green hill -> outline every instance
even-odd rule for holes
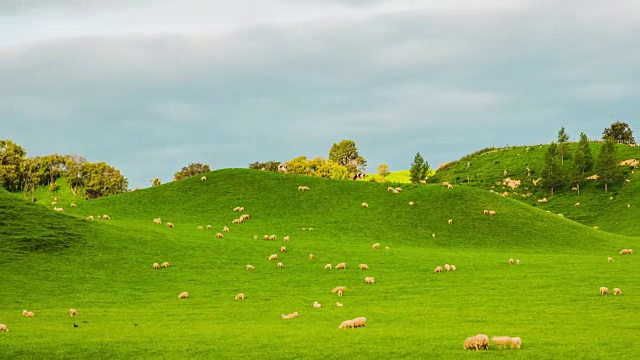
[[[450,190],[438,185],[404,185],[401,194],[388,193],[385,183],[334,180],[241,169],[227,169],[208,173],[204,182],[197,177],[124,194],[77,203],[59,213],[0,190],[2,240],[0,244],[0,321],[11,330],[0,334],[0,352],[8,358],[262,358],[320,359],[335,358],[459,358],[474,355],[461,349],[464,338],[477,334],[521,336],[524,344],[516,355],[522,358],[633,358],[640,349],[634,340],[640,320],[632,315],[640,309],[637,291],[640,285],[640,265],[636,254],[620,256],[618,250],[636,246],[638,238],[598,231],[547,211],[473,187],[457,186]],[[359,316],[368,317],[366,329],[337,329],[340,322]],[[600,286],[621,287],[623,296],[599,296]],[[250,219],[238,225],[231,222],[241,214],[231,210],[242,205]],[[483,355],[498,359],[513,351],[491,349]],[[324,264],[346,262],[347,270],[323,270]],[[455,263],[457,271],[434,273],[434,267]],[[266,257],[277,252],[285,268],[279,269]],[[329,291],[340,284],[348,287],[344,297],[338,297]],[[153,270],[152,263],[171,262],[169,269]],[[265,234],[277,234],[277,241],[253,240]],[[88,221],[86,216],[109,215],[111,220]],[[298,311],[297,319],[282,320],[279,315]],[[221,240],[214,237],[225,225],[231,229]],[[36,312],[36,317],[20,317],[23,308]],[[522,259],[522,265],[508,265],[508,258]],[[73,319],[67,313],[72,306],[81,314]],[[363,277],[375,276],[376,284],[366,285]],[[248,295],[245,301],[233,300],[240,291]],[[189,299],[177,299],[182,290],[191,293]],[[357,270],[360,263],[369,264],[370,271]],[[495,217],[482,214],[485,209],[497,211]],[[319,310],[310,306],[315,300],[324,305]],[[297,191],[299,185],[307,185],[310,191]],[[59,201],[72,201],[60,192]],[[254,271],[245,270],[247,263],[256,266]],[[196,230],[210,224],[214,230]],[[163,225],[151,222],[161,216]],[[382,249],[371,248],[378,241]]]
[[[537,180],[544,165],[544,159],[548,145],[535,145],[481,150],[449,164],[430,178],[428,182],[439,183],[446,181],[456,185],[462,185],[492,191],[522,202],[566,217],[589,226],[597,226],[603,230],[628,235],[640,235],[640,224],[637,220],[640,216],[640,175],[627,166],[622,167],[626,177],[630,182],[610,187],[609,193],[604,193],[604,187],[592,179],[581,186],[580,194],[571,190],[569,185],[557,190],[553,199],[539,184],[535,185],[533,181]],[[618,160],[640,159],[640,148],[623,145],[617,145]],[[596,158],[602,144],[591,143],[591,153]],[[505,184],[505,179],[521,181],[515,190]],[[567,145],[569,155],[575,151],[576,144],[572,143]],[[546,204],[537,202],[544,197],[550,199]],[[571,157],[565,160],[566,166],[571,165]],[[527,168],[531,169],[531,175],[528,175]]]

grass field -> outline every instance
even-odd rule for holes
[[[61,359],[238,358],[296,359],[381,358],[457,359],[514,357],[526,359],[635,359],[640,351],[636,339],[640,325],[640,265],[637,254],[618,256],[619,249],[636,247],[639,238],[599,231],[544,210],[473,187],[457,186],[452,191],[437,185],[404,185],[401,194],[386,192],[387,184],[362,181],[342,181],[239,169],[209,172],[204,183],[197,177],[152,188],[90,201],[77,201],[62,188],[56,195],[65,213],[52,212],[48,203],[52,194],[38,193],[38,204],[28,203],[21,196],[0,191],[0,319],[11,331],[0,334],[0,354],[9,359],[57,358]],[[521,336],[521,350],[491,349],[481,354],[462,350],[464,338],[477,334]],[[337,329],[340,322],[359,316],[368,317],[367,328]],[[241,224],[230,223],[240,215],[231,209],[243,205],[252,218]],[[622,288],[623,296],[599,296],[599,287]],[[347,262],[347,270],[323,270],[325,263]],[[456,272],[433,273],[434,267],[455,263]],[[348,287],[344,297],[335,296],[330,290],[339,284]],[[151,222],[156,216],[176,224],[174,229]],[[277,241],[253,240],[253,235],[277,234]],[[267,257],[275,252],[286,267],[279,269]],[[113,220],[87,221],[86,216],[108,214]],[[153,270],[152,263],[170,261],[170,269]],[[213,236],[226,225],[232,229],[220,240]],[[279,315],[298,311],[297,319],[282,320]],[[36,317],[21,317],[23,308],[36,312]],[[364,276],[375,276],[376,284],[364,284]],[[483,216],[483,208],[497,211],[497,216]],[[68,310],[76,307],[81,315],[71,319]],[[245,301],[233,300],[240,291],[248,295]],[[510,257],[522,260],[519,266],[507,264]],[[191,293],[189,299],[177,299],[182,290]],[[369,264],[370,271],[357,270],[360,263]],[[309,185],[310,191],[297,191],[298,185]],[[213,231],[195,229],[211,223]],[[324,307],[312,308],[313,301],[319,301]],[[247,263],[256,266],[254,271],[245,270]],[[381,243],[382,249],[372,249],[374,242]],[[287,253],[277,251],[286,244]],[[291,242],[281,241],[288,234]]]

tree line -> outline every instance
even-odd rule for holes
[[[70,189],[74,194],[83,193],[86,198],[96,198],[120,193],[128,191],[128,180],[121,174],[119,170],[103,162],[91,163],[81,156],[75,155],[63,155],[55,154],[43,156],[27,157],[25,149],[17,144],[10,140],[0,140],[0,186],[11,192],[22,191],[33,194],[37,186],[47,186],[54,192],[58,187],[56,181],[61,178],[65,179]]]

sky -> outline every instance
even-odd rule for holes
[[[391,171],[408,169],[417,151],[434,167],[488,146],[529,145],[553,142],[562,126],[574,141],[582,131],[595,140],[612,122],[623,121],[640,132],[640,2],[633,0],[386,0],[4,0],[0,2],[0,139],[9,139],[26,149],[28,157],[58,153],[81,155],[91,162],[107,162],[128,178],[130,189],[149,187],[156,176],[166,183],[183,167],[193,163],[208,164],[212,169],[245,168],[254,161],[287,161],[299,156],[327,158],[331,144],[351,139],[368,162],[367,172],[374,173],[379,164],[388,164]]]

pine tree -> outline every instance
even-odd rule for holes
[[[580,193],[580,184],[584,181],[586,173],[593,168],[593,158],[591,154],[590,146],[587,137],[585,133],[581,133],[579,143],[573,159],[573,165],[571,173],[571,180],[573,185],[577,188],[578,194]]]
[[[614,139],[609,137],[605,139],[605,141],[602,146],[595,164],[596,173],[598,176],[598,181],[604,185],[605,189],[605,193],[608,193],[608,185],[620,180],[621,172],[616,159],[616,144]]]
[[[425,179],[429,168],[428,164],[418,152],[415,157],[410,169],[410,178],[412,183],[417,183]]]
[[[550,191],[550,196],[552,197],[556,189],[562,186],[565,180],[560,164],[558,157],[558,145],[554,142],[550,144],[545,157],[545,163],[544,167],[542,171],[542,186]]]
[[[562,128],[559,130],[557,135],[558,135],[557,139],[558,143],[558,149],[560,156],[562,165],[564,165],[564,161],[566,153],[567,145],[567,141],[569,140],[569,136],[566,132],[564,127],[560,127]]]

